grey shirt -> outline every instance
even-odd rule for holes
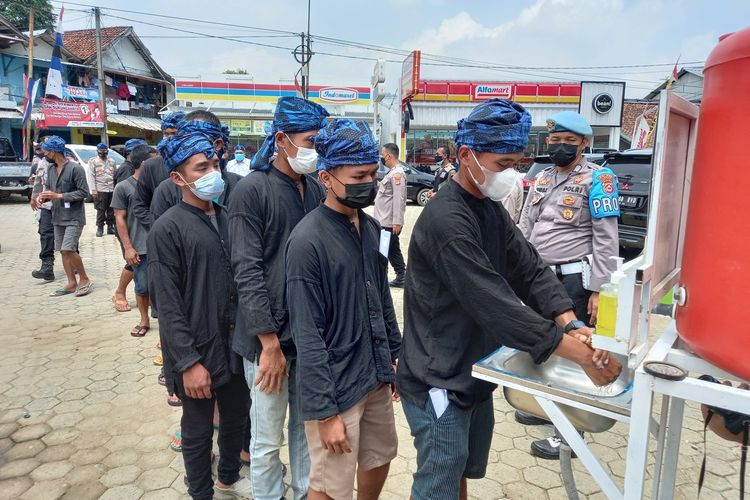
[[[76,162],[67,161],[59,173],[56,165],[52,164],[48,167],[47,179],[45,185],[45,189],[64,194],[62,200],[52,200],[52,225],[69,226],[84,226],[86,221],[85,216],[84,200],[88,197],[89,191],[84,168]]]
[[[568,263],[581,260],[585,256],[593,254],[592,272],[589,289],[598,292],[602,284],[609,281],[611,274],[616,268],[616,262],[611,258],[619,255],[618,217],[593,218],[589,206],[589,197],[594,173],[602,167],[584,160],[568,173],[559,173],[556,167],[548,168],[538,174],[526,200],[519,226],[525,237],[534,245],[547,265]]]
[[[407,197],[407,182],[404,170],[400,164],[389,170],[382,180],[379,183],[377,196],[374,203],[374,218],[380,223],[382,227],[390,228],[396,225],[403,226]]]
[[[148,231],[141,223],[136,216],[132,207],[133,199],[137,184],[137,180],[131,176],[115,186],[111,207],[114,209],[121,209],[127,211],[126,221],[131,244],[139,255],[143,255],[147,253],[147,241]]]

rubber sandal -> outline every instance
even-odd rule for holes
[[[182,402],[179,398],[179,397],[175,395],[172,395],[168,397],[167,402],[169,406],[176,407],[180,407],[182,406]]]
[[[162,370],[158,377],[158,384],[164,386],[166,386],[166,378],[162,367]]]
[[[93,291],[93,282],[91,281],[85,285],[78,287],[76,291],[75,292],[75,296],[77,297],[81,297],[85,296],[89,294]]]
[[[132,308],[127,300],[128,299],[118,299],[113,294],[112,301],[114,306],[117,312],[127,312],[132,310]]]
[[[174,451],[180,453],[182,452],[181,431],[176,431],[174,435],[171,440],[169,447]]]
[[[150,327],[148,326],[138,324],[131,330],[130,335],[133,337],[141,337],[145,336],[150,329]]]
[[[160,354],[156,356],[153,361],[153,364],[157,366],[163,366],[163,358],[161,354]]]
[[[51,297],[57,297],[76,293],[77,292],[65,289],[59,289],[52,292],[48,295]]]

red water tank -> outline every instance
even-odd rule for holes
[[[750,141],[750,27],[722,38],[707,59],[704,70],[704,88],[699,117],[684,253],[682,261],[682,285],[686,290],[687,304],[677,308],[677,327],[681,337],[694,351],[713,364],[743,379],[750,380],[750,198],[746,181],[747,158]]]

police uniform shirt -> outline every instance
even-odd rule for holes
[[[598,291],[603,284],[609,281],[611,274],[616,268],[616,261],[610,258],[617,256],[619,247],[618,226],[619,206],[616,177],[610,170],[584,160],[568,173],[559,173],[556,167],[550,167],[538,174],[527,198],[521,219],[520,227],[524,235],[535,247],[546,263],[550,265],[579,261],[585,256],[593,254],[591,279],[588,288],[592,291]]]
[[[389,171],[379,183],[379,189],[375,200],[374,215],[375,219],[385,228],[390,228],[396,225],[403,226],[406,205],[407,193],[407,183],[405,173],[400,163]]]

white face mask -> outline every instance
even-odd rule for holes
[[[314,149],[310,148],[300,147],[295,144],[287,134],[285,134],[290,143],[297,149],[296,157],[292,158],[287,151],[287,159],[290,166],[296,173],[301,175],[314,173],[317,169],[318,154]]]
[[[500,202],[508,196],[516,183],[516,171],[512,168],[508,168],[500,172],[491,171],[483,167],[478,161],[473,150],[471,152],[476,163],[482,171],[485,178],[484,183],[480,184],[476,179],[470,169],[467,169],[477,187],[483,195],[494,201]]]

